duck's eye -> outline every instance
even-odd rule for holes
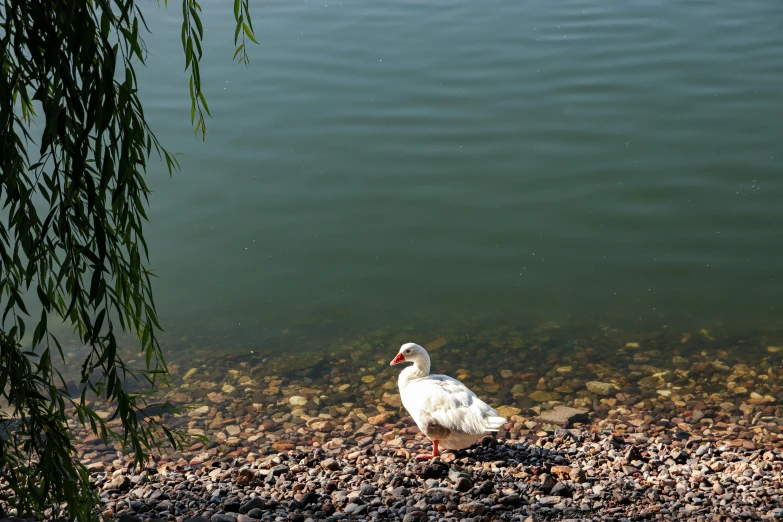
[[[405,353],[410,354],[411,352],[410,348],[409,350],[408,348]]]

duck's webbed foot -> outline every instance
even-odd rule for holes
[[[433,440],[433,449],[432,454],[428,455],[417,455],[415,458],[418,460],[429,460],[439,456],[440,454],[438,447],[439,445],[439,441],[437,440]]]

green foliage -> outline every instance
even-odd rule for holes
[[[68,516],[77,520],[97,519],[96,497],[89,486],[87,471],[74,457],[73,437],[67,421],[75,419],[107,443],[118,442],[141,464],[153,448],[162,442],[179,446],[184,440],[161,423],[158,414],[166,409],[148,404],[153,392],[166,383],[167,369],[157,337],[160,326],[153,300],[147,248],[143,232],[149,193],[145,178],[147,159],[154,153],[164,160],[170,173],[177,165],[176,157],[163,148],[145,120],[134,67],[145,62],[146,50],[142,35],[147,28],[141,9],[131,0],[5,0],[0,7],[0,208],[0,311],[0,501],[21,514],[42,513],[46,507],[64,503]],[[191,119],[205,137],[204,114],[210,111],[202,90],[199,67],[204,31],[199,15],[201,8],[195,0],[183,0],[182,43],[190,79]],[[88,351],[79,371],[79,394],[72,396],[54,363],[65,358],[61,343],[50,328],[50,320],[71,325]],[[233,6],[237,23],[234,58],[247,65],[245,37],[256,43],[246,0],[237,0]],[[129,336],[145,363],[142,369],[128,367],[121,355],[121,345]],[[90,397],[112,404],[111,418],[102,420],[91,407]],[[143,392],[129,391],[127,384],[131,379],[144,383]],[[112,430],[106,422],[119,419],[122,429]],[[31,319],[29,300],[35,300],[36,317]]]

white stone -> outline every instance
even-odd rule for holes
[[[198,408],[196,408],[188,412],[188,416],[191,417],[200,417],[205,415],[209,413],[210,409],[210,407],[205,405]]]
[[[308,400],[304,397],[300,396],[293,396],[289,398],[289,402],[291,405],[298,406],[302,406],[306,404]]]

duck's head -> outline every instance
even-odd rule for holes
[[[425,349],[420,345],[413,343],[407,343],[402,345],[396,357],[391,361],[390,365],[394,365],[406,362],[409,362],[423,364],[429,362],[429,357]]]

